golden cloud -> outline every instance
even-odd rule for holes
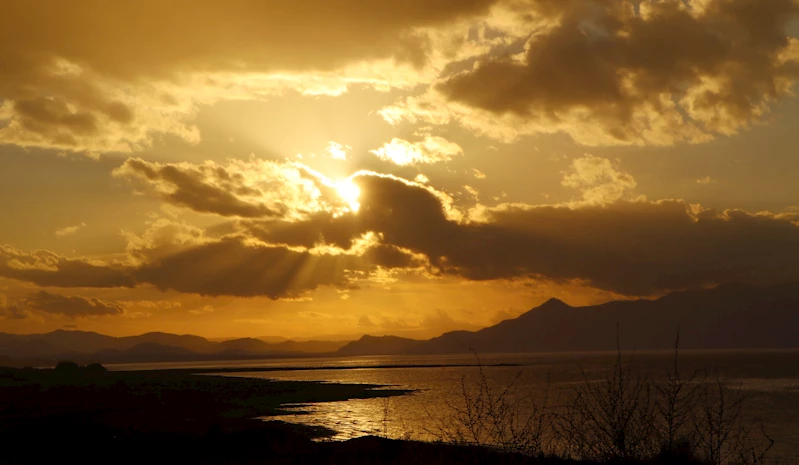
[[[55,236],[62,237],[72,235],[78,232],[82,228],[86,226],[85,222],[79,224],[60,228],[55,231]]]
[[[130,152],[150,145],[157,134],[172,134],[191,142],[199,141],[199,130],[190,123],[200,103],[212,103],[223,98],[259,98],[288,90],[311,94],[339,94],[356,82],[384,90],[399,86],[410,86],[433,79],[448,61],[467,55],[486,52],[483,44],[497,41],[467,39],[474,19],[487,16],[499,0],[390,0],[377,3],[362,0],[293,2],[236,0],[220,3],[209,1],[140,1],[100,2],[92,0],[31,2],[13,0],[5,6],[0,22],[0,97],[0,143],[96,153],[108,151]]]
[[[40,250],[29,253],[23,252],[7,245],[0,245],[0,276],[33,283],[42,286],[67,287],[132,287],[135,283],[129,274],[129,270],[126,266],[111,262],[97,263],[81,258],[67,258],[49,251]]]
[[[201,213],[212,213],[220,216],[250,218],[281,217],[294,218],[322,209],[342,209],[348,207],[346,200],[337,194],[336,185],[324,176],[299,163],[269,161],[253,158],[249,160],[231,160],[225,166],[209,161],[203,164],[181,163],[164,164],[146,161],[139,158],[129,158],[123,165],[113,171],[113,176],[141,181],[150,190],[171,204],[188,208]]]
[[[163,219],[154,221],[143,235],[128,234],[128,263],[92,261],[84,258],[68,258],[46,251],[26,253],[8,246],[0,247],[0,276],[53,287],[130,287],[149,284],[159,289],[213,296],[266,296],[273,299],[307,298],[307,293],[324,285],[349,290],[367,280],[389,282],[398,273],[421,270],[428,275],[452,276],[471,281],[537,279],[560,283],[580,282],[590,287],[620,295],[642,296],[733,281],[765,283],[799,279],[799,217],[793,214],[750,213],[739,210],[714,211],[679,200],[647,201],[625,195],[636,182],[606,159],[587,156],[575,160],[563,182],[584,192],[582,201],[556,205],[506,204],[494,207],[477,206],[466,216],[453,207],[450,196],[431,187],[393,176],[361,171],[349,178],[360,191],[358,210],[334,210],[320,201],[318,207],[295,216],[236,217],[220,235],[193,226]],[[232,161],[229,166],[182,164],[178,169],[226,191],[238,201],[252,202],[252,185],[226,170],[238,162]],[[225,211],[216,206],[204,209],[188,201],[183,206],[200,211]],[[147,166],[159,173],[168,165]],[[167,179],[156,173],[156,183]]]
[[[411,142],[398,138],[394,138],[389,142],[377,149],[369,151],[379,158],[401,166],[405,165],[428,164],[450,161],[453,157],[463,155],[463,149],[457,144],[441,137],[427,135],[423,140],[415,142]]]
[[[561,184],[565,186],[574,188],[582,191],[582,203],[589,204],[601,204],[612,203],[621,199],[631,190],[637,186],[635,179],[628,173],[619,171],[609,159],[588,155],[573,160],[569,172],[565,174]]]
[[[794,0],[713,0],[690,2],[645,0],[639,4],[623,0],[580,0],[565,2],[530,0],[524,3],[549,20],[533,29],[522,53],[515,55],[487,55],[472,68],[442,78],[426,94],[405,99],[380,112],[391,123],[407,120],[438,124],[455,123],[506,142],[524,134],[565,132],[584,145],[669,145],[679,142],[703,142],[719,134],[733,134],[762,118],[772,104],[790,95],[799,73],[799,40],[788,36],[786,25],[798,16],[799,8]]]

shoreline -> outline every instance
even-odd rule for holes
[[[0,457],[3,464],[47,463],[73,458],[83,463],[217,463],[346,464],[456,463],[463,464],[496,463],[530,464],[543,462],[522,455],[502,453],[481,447],[381,438],[370,436],[342,441],[319,440],[336,433],[325,428],[285,422],[278,419],[288,404],[315,403],[401,396],[413,391],[398,389],[386,389],[381,385],[329,383],[305,381],[284,381],[213,375],[186,370],[104,371],[84,367],[70,370],[0,368]]]

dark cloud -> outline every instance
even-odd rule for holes
[[[241,89],[240,82],[226,79],[225,74],[272,72],[284,74],[330,72],[353,63],[381,59],[421,67],[426,63],[431,47],[429,35],[420,32],[420,28],[434,27],[485,12],[497,0],[390,0],[377,3],[365,0],[285,2],[278,0],[261,1],[235,0],[225,2],[180,0],[165,2],[150,0],[123,3],[86,0],[70,2],[13,0],[5,2],[0,21],[0,88],[0,142],[75,150],[108,150],[127,151],[148,145],[154,132],[171,133],[195,141],[198,130],[185,122],[194,112],[191,101],[212,88],[222,91],[231,87]],[[179,87],[188,82],[188,90]]]
[[[122,4],[91,0],[80,0],[67,5],[57,1],[46,1],[35,4],[12,0],[0,22],[4,55],[15,57],[18,65],[26,61],[31,69],[37,63],[29,61],[39,57],[63,57],[107,74],[124,76],[161,75],[190,70],[222,69],[227,70],[331,70],[349,62],[370,58],[391,58],[414,61],[424,60],[427,45],[422,37],[414,37],[412,28],[438,25],[466,16],[483,13],[495,0],[387,0],[377,4],[367,0],[284,2],[277,0],[259,2],[236,0],[226,2],[178,0],[166,3],[150,0]]]
[[[581,281],[592,287],[627,295],[648,295],[670,290],[710,285],[730,281],[771,282],[799,278],[799,227],[793,218],[731,210],[720,212],[693,207],[679,200],[653,202],[618,201],[611,204],[574,206],[505,206],[481,211],[478,221],[458,221],[449,217],[442,200],[428,189],[387,177],[363,175],[354,180],[362,189],[361,208],[357,214],[322,217],[292,225],[293,234],[285,234],[282,240],[293,245],[306,245],[312,237],[334,237],[333,243],[348,245],[339,233],[346,230],[356,236],[370,231],[376,233],[383,244],[424,255],[432,267],[442,273],[456,275],[472,280],[488,280],[527,277],[558,281]],[[271,237],[268,228],[260,231],[262,237]]]
[[[441,241],[455,225],[448,220],[446,207],[440,193],[430,188],[389,176],[383,176],[372,173],[361,173],[351,180],[360,190],[359,202],[360,206],[357,212],[335,213],[324,211],[313,214],[305,221],[284,221],[242,222],[241,226],[254,236],[267,242],[281,243],[293,246],[310,247],[319,243],[334,245],[346,249],[352,246],[355,239],[371,231],[381,233],[383,242],[402,247],[408,244],[416,244],[427,239],[431,245]],[[424,234],[420,228],[420,224],[424,224]]]
[[[15,304],[14,305],[4,306],[0,305],[0,319],[6,319],[10,320],[17,319],[24,319],[29,316],[29,312],[26,310]]]
[[[32,253],[25,253],[7,245],[0,245],[0,276],[29,282],[42,286],[69,287],[131,287],[135,284],[127,268],[121,265],[109,264],[95,264],[83,259],[70,259],[48,251],[36,251]]]
[[[171,289],[181,292],[215,296],[223,295],[248,297],[255,296],[266,296],[273,299],[299,297],[309,291],[321,286],[350,287],[353,280],[369,273],[378,265],[387,268],[406,268],[413,264],[413,259],[392,246],[380,246],[361,255],[312,253],[305,251],[296,251],[283,247],[249,244],[239,238],[228,238],[197,246],[152,263],[144,264],[134,273],[139,282],[152,284],[162,290]]]
[[[26,306],[35,311],[51,314],[66,316],[72,318],[83,318],[97,316],[118,315],[122,315],[124,311],[123,307],[113,302],[104,301],[96,298],[89,298],[77,296],[69,297],[44,291],[40,291],[29,296],[25,301]]]
[[[330,181],[301,164],[289,162],[277,162],[254,159],[248,161],[232,160],[223,165],[208,161],[203,164],[150,162],[137,158],[130,158],[112,172],[114,176],[139,181],[150,191],[154,192],[167,202],[202,213],[209,213],[229,217],[254,218],[277,218],[307,215],[319,209],[322,202],[326,208],[342,209],[347,205]]]
[[[548,26],[533,31],[522,59],[494,56],[480,61],[475,68],[447,78],[435,87],[447,100],[488,112],[487,120],[506,114],[513,124],[531,123],[520,132],[567,131],[580,141],[589,144],[617,143],[642,143],[669,144],[679,140],[701,141],[716,133],[730,134],[760,118],[774,100],[787,95],[799,74],[799,43],[787,35],[786,25],[799,14],[799,6],[795,0],[710,0],[692,3],[690,7],[679,1],[576,0],[572,1],[530,0],[531,8],[546,16]],[[466,122],[479,127],[481,121]]]
[[[266,296],[271,298],[296,297],[321,285],[343,285],[347,282],[346,265],[333,257],[313,255],[307,252],[295,252],[282,247],[249,246],[234,238],[195,247],[165,258],[156,263],[146,264],[135,273],[140,282],[150,283],[161,289],[172,289],[183,292],[205,295]]]
[[[113,173],[118,176],[124,176],[144,179],[155,185],[165,200],[175,205],[187,207],[202,213],[214,213],[223,216],[258,217],[278,216],[280,213],[255,200],[245,201],[240,197],[247,196],[258,197],[263,193],[255,188],[244,186],[245,182],[241,174],[232,174],[222,168],[202,165],[194,167],[176,165],[151,163],[138,158],[130,158]]]
[[[455,252],[448,257],[448,264],[471,279],[491,279],[517,273],[557,280],[580,280],[593,287],[628,295],[645,295],[677,289],[699,287],[731,281],[743,281],[768,283],[799,278],[799,268],[795,264],[799,254],[799,227],[790,219],[767,214],[755,215],[739,211],[698,211],[681,200],[653,202],[619,202],[601,207],[513,207],[487,212],[488,224],[469,226],[465,237],[478,253],[466,254]]]
[[[346,251],[342,249],[305,251],[283,246],[263,245],[250,237],[229,236],[216,240],[187,235],[165,235],[161,241],[142,240],[135,246],[135,258],[141,261],[137,266],[115,267],[110,264],[91,264],[82,260],[69,260],[51,252],[39,251],[32,254],[26,254],[7,246],[1,248],[5,262],[0,262],[0,276],[34,283],[42,286],[99,288],[112,287],[131,287],[144,284],[150,284],[162,290],[172,289],[180,292],[216,296],[266,296],[273,299],[298,297],[321,286],[352,288],[358,280],[368,279],[379,267],[387,270],[417,268],[424,265],[423,260],[393,245],[364,243],[362,250]],[[165,240],[181,242],[167,246]],[[164,229],[163,225],[157,224],[158,230]]]
[[[150,283],[160,289],[214,296],[267,296],[271,298],[294,298],[323,285],[349,289],[381,268],[398,271],[423,267],[433,274],[458,276],[468,280],[537,279],[559,282],[575,282],[606,291],[631,296],[651,295],[678,289],[702,287],[736,280],[763,284],[799,278],[799,223],[796,216],[711,210],[679,200],[645,201],[620,200],[545,206],[505,205],[493,208],[477,207],[466,219],[451,210],[448,197],[434,189],[389,176],[361,172],[352,179],[361,191],[359,211],[340,213],[323,210],[298,221],[238,219],[233,234],[214,239],[158,224],[157,240],[145,237],[136,243],[137,267],[117,267],[67,259],[45,251],[26,254],[3,246],[0,275],[44,285],[67,287],[111,287]]]
[[[307,220],[301,222],[281,220],[265,221],[242,221],[237,226],[251,236],[268,243],[281,244],[311,248],[318,244],[324,244],[333,245],[343,249],[351,248],[355,239],[367,232],[358,216],[348,213],[343,216],[347,217],[337,221],[330,221],[334,217],[328,212],[319,212],[311,215]]]

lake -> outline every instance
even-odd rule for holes
[[[330,357],[244,361],[140,364],[112,365],[109,369],[134,369],[240,367],[241,371],[224,375],[271,379],[374,384],[412,389],[413,393],[405,396],[291,406],[292,413],[279,418],[286,421],[326,427],[336,431],[335,441],[366,435],[381,435],[398,438],[433,440],[439,438],[443,423],[453,416],[453,409],[464,406],[464,389],[473,397],[482,378],[497,396],[510,385],[507,398],[531,398],[540,405],[545,401],[553,408],[565,404],[574,390],[589,383],[595,387],[612,371],[617,353],[590,353],[502,354],[439,356],[379,356],[336,358]],[[679,354],[679,370],[685,380],[696,374],[690,386],[697,385],[705,376],[722,381],[728,399],[744,398],[742,416],[748,426],[762,420],[763,430],[776,442],[768,456],[782,464],[799,463],[799,351],[699,351],[681,350]],[[623,364],[631,367],[632,373],[645,374],[653,380],[662,380],[673,365],[673,352],[653,352],[622,353]],[[281,371],[247,372],[247,368],[273,367]]]

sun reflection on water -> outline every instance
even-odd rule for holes
[[[452,415],[451,405],[459,405],[462,399],[461,383],[464,379],[470,387],[477,379],[476,367],[454,366],[377,368],[371,367],[378,362],[348,359],[346,363],[340,360],[328,360],[325,367],[312,370],[292,370],[256,373],[239,373],[240,376],[286,380],[378,385],[385,389],[411,389],[412,393],[401,396],[283,406],[289,409],[288,414],[269,418],[332,430],[334,435],[323,440],[344,440],[370,435],[419,440],[434,440],[438,438],[437,422]],[[753,363],[741,364],[735,354],[689,352],[680,360],[685,372],[694,372],[702,367],[720,366],[724,384],[746,393],[748,409],[745,418],[755,415],[763,418],[770,435],[778,441],[774,449],[775,456],[799,459],[799,432],[795,427],[795,416],[799,402],[799,381],[794,368],[769,362],[773,354],[751,355]],[[584,374],[593,379],[601,379],[613,358],[571,356],[560,360],[551,355],[536,357],[531,355],[526,359],[519,355],[514,358],[483,357],[491,362],[524,362],[518,365],[484,367],[484,371],[490,383],[498,387],[506,386],[514,379],[520,394],[537,397],[546,393],[555,406],[562,404],[575,385],[585,382]],[[638,355],[639,362],[655,377],[659,376],[658,369],[666,359],[660,354]],[[799,360],[799,352],[790,361]],[[444,360],[431,358],[439,363]],[[409,360],[397,360],[405,364]]]
[[[327,428],[335,431],[335,435],[322,439],[327,440],[345,440],[370,435],[394,437],[396,428],[390,418],[386,413],[386,404],[390,407],[390,398],[373,398],[371,399],[356,399],[347,401],[331,402],[295,406],[289,405],[285,407],[296,413],[280,416],[278,419],[288,422]]]

